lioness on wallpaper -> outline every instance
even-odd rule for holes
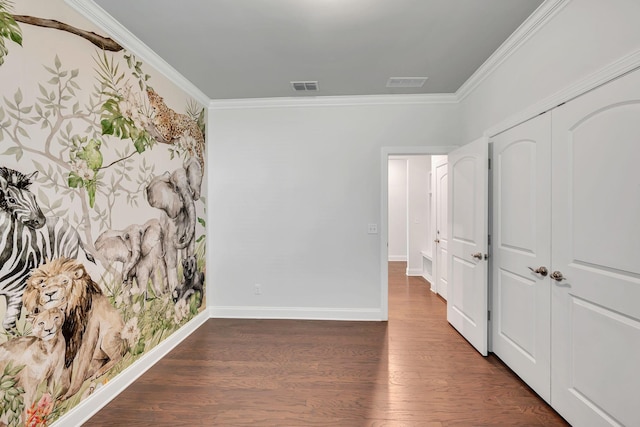
[[[160,74],[146,65],[61,0],[0,0],[0,219],[0,426],[49,426],[103,386],[205,308],[205,237],[206,217],[205,108]]]

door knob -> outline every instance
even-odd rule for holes
[[[482,253],[478,252],[479,253],[475,253],[471,255],[472,257],[477,259],[480,260],[481,260],[483,256]]]
[[[550,278],[551,278],[559,282],[565,279],[565,278],[561,272],[559,271],[555,271],[550,274]]]
[[[437,239],[433,241],[436,243],[440,243],[440,241],[441,240]]]
[[[543,266],[541,266],[536,269],[534,269],[530,267],[527,267],[533,272],[542,275],[543,277],[547,276],[548,272],[547,268]]]

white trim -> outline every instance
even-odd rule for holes
[[[406,271],[406,275],[409,276],[414,276],[423,277],[423,269],[421,268],[415,268],[409,269],[409,267]]]
[[[381,177],[380,187],[381,191],[380,216],[380,253],[379,257],[380,261],[380,291],[381,305],[380,309],[381,315],[384,320],[388,320],[388,262],[386,261],[388,258],[388,160],[390,156],[397,155],[440,155],[447,154],[458,146],[406,146],[390,147],[381,147],[380,173]]]
[[[531,37],[539,30],[545,26],[554,16],[568,4],[572,0],[546,0],[523,22],[481,66],[458,89],[455,94],[459,102],[463,100],[471,93],[508,58],[515,52]]]
[[[351,96],[331,96],[299,97],[295,98],[287,97],[240,99],[216,100],[211,100],[209,104],[209,109],[220,110],[239,109],[274,108],[329,107],[368,105],[416,105],[439,104],[457,104],[458,100],[455,94],[409,94],[405,95],[373,95]]]
[[[145,354],[93,394],[88,397],[52,424],[52,427],[58,427],[79,426],[86,422],[95,414],[123,391],[131,384],[203,324],[210,316],[210,310],[205,309],[185,325]]]
[[[381,321],[386,319],[382,317],[380,309],[376,308],[345,308],[301,307],[270,307],[248,306],[212,306],[209,308],[212,318],[264,319],[284,319],[307,320],[328,320],[351,321]]]
[[[640,50],[637,50],[603,67],[597,71],[581,79],[543,100],[489,128],[484,132],[484,136],[492,137],[551,109],[571,100],[636,69],[640,68]]]
[[[405,255],[389,255],[388,257],[388,261],[393,262],[406,262],[407,260],[407,256]]]
[[[432,276],[429,274],[425,272],[424,272],[421,277],[425,279],[428,283],[429,281],[430,289],[433,292],[435,292],[433,288],[432,287]]]
[[[459,147],[457,145],[443,146],[430,146],[426,145],[424,146],[387,146],[381,147],[381,150],[386,167],[386,159],[391,156],[401,156],[424,155],[445,155],[454,149]]]
[[[194,99],[205,106],[209,104],[210,98],[199,89],[143,42],[99,6],[92,0],[65,0],[66,3],[88,20],[100,28],[127,50],[133,53],[147,65],[152,67],[163,75]]]

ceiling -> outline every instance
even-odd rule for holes
[[[312,96],[454,93],[543,1],[539,0],[267,0],[93,0],[103,9],[212,99],[228,99]],[[387,88],[387,80],[392,77],[429,77],[425,84],[418,88]],[[295,92],[290,81],[318,81],[319,92]]]

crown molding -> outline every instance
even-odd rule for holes
[[[526,109],[487,129],[484,133],[485,136],[492,137],[520,124],[534,117],[572,100],[611,81],[635,70],[640,69],[640,50],[636,50],[590,74]]]
[[[563,8],[572,0],[546,0],[483,64],[455,93],[431,94],[339,96],[293,97],[238,99],[211,99],[192,83],[92,0],[64,0],[68,5],[108,34],[129,51],[162,74],[193,98],[211,109],[225,110],[230,109],[310,107],[329,106],[382,105],[406,105],[455,104],[461,102],[470,94],[511,55],[534,34],[545,25]]]
[[[572,0],[546,0],[519,26],[513,34],[506,39],[503,43],[462,85],[455,93],[459,102],[461,102],[469,95],[490,75],[506,60],[515,52],[531,37],[548,23],[561,10]]]
[[[134,54],[146,64],[152,67],[163,75],[195,100],[206,106],[209,104],[210,98],[170,65],[149,47],[134,35],[120,23],[107,13],[92,0],[65,0],[66,3],[84,17],[104,31],[126,49]]]
[[[406,95],[373,95],[351,96],[327,96],[305,97],[286,97],[266,98],[211,100],[209,104],[210,109],[218,110],[239,109],[272,108],[286,108],[340,106],[379,105],[417,105],[440,104],[457,104],[458,100],[455,94],[408,94]]]

